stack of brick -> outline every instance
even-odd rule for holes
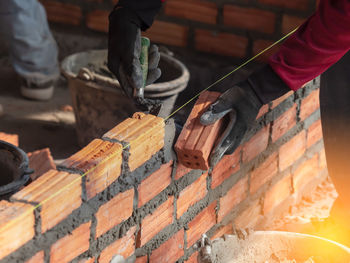
[[[192,51],[206,52],[241,58],[247,58],[258,53],[283,35],[289,32],[301,24],[315,9],[317,0],[297,0],[293,1],[275,0],[263,0],[249,1],[245,0],[233,1],[226,0],[222,1],[198,0],[167,0],[164,5],[152,28],[145,34],[155,42],[173,46],[188,48]],[[113,6],[118,1],[112,0],[40,0],[46,8],[49,21],[88,28],[95,31],[108,32],[108,15]],[[260,59],[265,60],[275,49],[263,55]]]
[[[0,201],[0,259],[6,262],[108,262],[117,254],[127,257],[136,257],[138,262],[196,262],[197,252],[194,245],[204,233],[213,238],[232,232],[232,226],[262,228],[269,224],[271,217],[279,217],[327,177],[320,124],[317,81],[314,81],[298,92],[289,94],[263,107],[256,124],[237,150],[231,155],[224,157],[213,170],[196,170],[188,168],[177,161],[172,153],[174,124],[170,119],[165,125],[163,119],[150,115],[136,114],[109,131],[100,139],[96,139],[84,148],[64,161],[62,165],[49,171],[11,197],[9,201]],[[181,141],[176,146],[181,148]]]

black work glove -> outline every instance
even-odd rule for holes
[[[211,167],[214,167],[224,154],[232,154],[240,144],[247,130],[254,122],[261,106],[277,98],[290,91],[290,89],[271,68],[268,64],[260,70],[255,72],[246,80],[229,89],[225,92],[209,107],[207,111],[202,114],[200,121],[203,125],[209,125],[229,114],[230,120],[226,130],[223,132],[210,156],[209,162]]]
[[[108,54],[108,67],[111,72],[115,74],[124,92],[130,97],[132,97],[135,89],[139,89],[143,88],[143,82],[142,71],[140,63],[141,45],[141,30],[142,22],[135,12],[125,7],[116,7],[109,16],[109,31]],[[161,74],[158,64],[160,59],[160,54],[156,45],[151,45],[148,57],[148,73],[146,83],[146,85],[151,84],[159,78]]]

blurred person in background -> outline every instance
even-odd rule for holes
[[[53,95],[55,81],[59,78],[58,51],[56,43],[50,31],[48,24],[45,10],[38,0],[0,0],[0,39],[5,43],[8,48],[10,60],[13,67],[20,79],[20,90],[23,97],[35,100],[49,100]]]

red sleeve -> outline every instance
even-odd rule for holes
[[[284,42],[279,51],[270,58],[269,63],[272,68],[280,77],[292,90],[296,90],[306,83],[322,73],[341,58],[350,48],[350,0],[321,0],[318,10],[292,35]]]

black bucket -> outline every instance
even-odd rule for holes
[[[27,154],[22,150],[14,145],[4,141],[0,141],[0,200],[7,199],[16,192],[22,187],[28,183],[30,179],[30,174],[33,173],[33,170],[29,168],[29,160]]]

